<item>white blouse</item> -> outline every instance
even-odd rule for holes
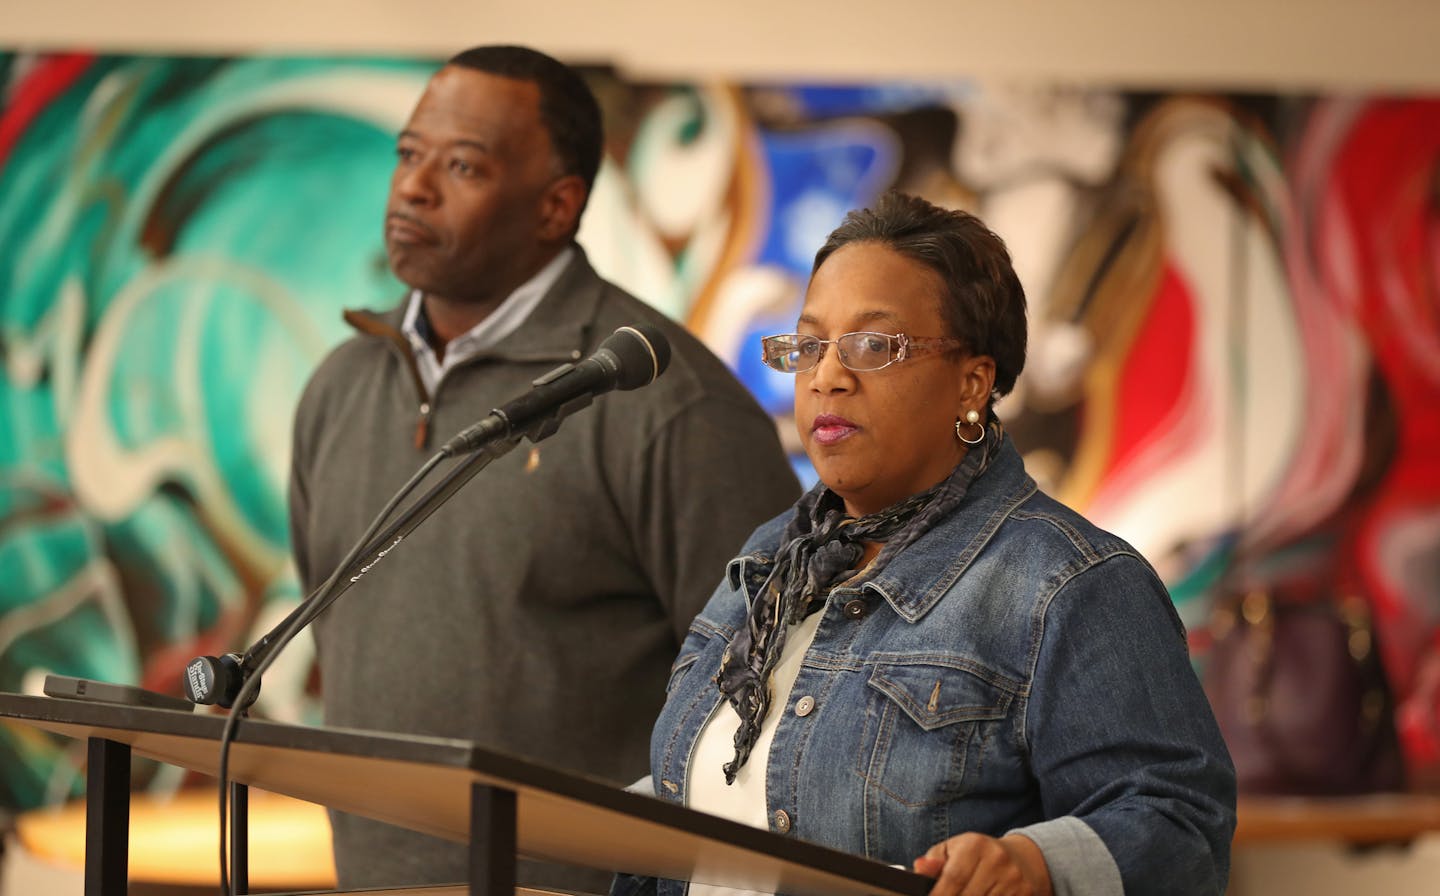
[[[780,657],[772,671],[770,682],[772,701],[749,759],[738,772],[733,786],[726,784],[723,766],[734,758],[734,735],[741,721],[728,700],[724,700],[703,728],[695,745],[688,772],[687,805],[691,808],[763,829],[769,829],[765,784],[769,750],[780,719],[789,708],[791,694],[804,657],[812,643],[824,612],[816,612],[790,629]],[[737,890],[693,882],[689,888],[689,896],[732,896],[753,891]]]

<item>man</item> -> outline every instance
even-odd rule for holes
[[[665,332],[674,351],[667,373],[643,389],[603,396],[542,443],[522,445],[484,470],[316,622],[326,723],[463,739],[625,784],[646,774],[648,737],[679,642],[750,529],[790,504],[799,492],[770,420],[720,362],[682,328],[598,276],[573,238],[602,154],[600,115],[595,99],[575,72],[543,54],[520,47],[481,47],[458,54],[432,78],[402,133],[384,222],[390,267],[413,292],[390,314],[346,313],[359,333],[329,355],[308,385],[297,412],[291,494],[292,531],[299,573],[307,591],[326,578],[381,506],[441,443],[560,364],[585,358],[619,326],[644,322]],[[346,888],[459,881],[466,877],[465,848],[342,814],[332,817],[340,882]],[[522,882],[602,890],[609,876],[521,864]]]

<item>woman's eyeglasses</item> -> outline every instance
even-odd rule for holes
[[[762,341],[764,363],[776,371],[793,374],[809,371],[816,367],[830,344],[836,345],[841,365],[853,371],[872,371],[924,354],[962,347],[958,339],[911,337],[905,334],[887,334],[875,332],[851,332],[826,341],[806,334],[782,334],[764,337]]]

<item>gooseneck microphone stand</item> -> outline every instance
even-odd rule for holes
[[[409,506],[380,535],[375,535],[405,497],[455,450],[449,445],[431,457],[392,497],[329,578],[279,624],[250,647],[235,665],[234,673],[239,675],[238,687],[226,684],[222,675],[214,683],[223,689],[214,702],[232,709],[222,732],[218,768],[219,796],[220,869],[222,896],[240,896],[243,875],[238,872],[231,880],[227,858],[227,821],[229,817],[228,753],[242,717],[258,695],[262,676],[287,644],[347,590],[399,546],[405,538],[490,462],[510,452],[525,437],[536,443],[557,431],[561,420],[591,403],[591,395],[573,400],[518,431],[500,432],[479,446],[461,459],[435,486]],[[230,845],[237,857],[243,856],[242,815],[246,797],[244,785],[234,784],[234,842]],[[193,664],[212,658],[192,660]]]
[[[395,507],[448,456],[444,451],[434,454],[389,501],[332,575],[276,627],[249,648],[238,662],[239,685],[229,702],[215,701],[232,708],[222,731],[218,769],[220,876],[223,896],[238,896],[248,889],[241,870],[245,847],[243,831],[246,795],[245,785],[228,783],[228,754],[241,720],[258,695],[263,674],[294,637],[403,541],[408,535],[484,467],[517,446],[520,434],[498,439],[462,459],[434,487],[403,512],[378,537],[375,533],[393,512]],[[237,872],[233,881],[228,873],[227,842],[237,858]],[[232,836],[227,838],[227,821],[232,812],[235,816]],[[233,806],[226,806],[233,788]]]

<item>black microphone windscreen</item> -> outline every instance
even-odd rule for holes
[[[621,327],[603,342],[601,348],[611,350],[618,360],[620,368],[615,387],[620,390],[632,390],[648,384],[665,371],[670,359],[670,346],[665,336],[656,328],[645,325]]]

